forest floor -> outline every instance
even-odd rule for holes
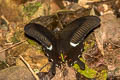
[[[0,80],[33,80],[37,79],[36,74],[36,73],[41,72],[46,72],[49,70],[50,66],[48,63],[48,59],[44,54],[42,50],[42,46],[32,40],[27,38],[24,33],[24,26],[32,20],[42,16],[39,21],[34,20],[34,22],[44,25],[46,27],[51,30],[55,29],[58,26],[62,26],[56,22],[58,20],[58,22],[61,21],[62,25],[63,25],[67,24],[76,19],[83,16],[94,15],[98,15],[101,20],[101,24],[100,28],[97,29],[88,36],[84,43],[84,47],[83,58],[81,59],[86,65],[86,70],[83,71],[79,69],[78,65],[74,65],[75,70],[71,68],[67,67],[65,68],[68,69],[68,73],[67,77],[60,76],[63,74],[58,68],[56,75],[58,75],[53,78],[53,80],[73,80],[75,77],[75,73],[76,69],[81,74],[80,76],[80,80],[87,80],[91,78],[95,78],[97,80],[106,80],[108,77],[108,80],[120,80],[120,62],[119,58],[120,54],[120,34],[119,36],[120,28],[120,18],[119,20],[120,14],[120,1],[118,0],[103,0],[105,1],[99,0],[79,0],[77,3],[73,2],[69,2],[69,0],[59,2],[59,0],[49,2],[49,0],[0,0]],[[57,20],[53,17],[57,15]],[[72,77],[71,79],[70,75],[74,75],[73,79]],[[48,65],[41,69],[46,64],[48,64]],[[50,17],[45,17],[47,16],[52,16]],[[73,72],[73,74],[69,73]],[[48,19],[48,21],[45,20]],[[27,66],[30,65],[30,67]],[[53,26],[56,25],[55,27]]]

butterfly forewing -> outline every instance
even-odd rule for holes
[[[26,25],[24,29],[25,30],[25,34],[26,34],[31,37],[38,41],[40,43],[49,50],[52,50],[53,45],[52,41],[54,41],[53,37],[54,39],[54,37],[51,32],[44,27],[38,24],[32,23],[30,23]]]
[[[72,35],[71,39],[70,40],[70,45],[75,47],[76,46],[82,41],[83,41],[83,39],[87,36],[85,35],[89,35],[87,34],[95,28],[99,26],[97,25],[100,25],[100,19],[98,17],[94,16],[86,16],[88,17],[84,17],[79,20],[79,21],[83,23],[78,23],[79,27],[76,29]],[[83,19],[83,20],[82,21],[82,19]]]

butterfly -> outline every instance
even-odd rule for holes
[[[55,37],[55,34],[51,31],[49,30],[45,27],[39,24],[35,23],[29,23],[25,26],[24,30],[26,35],[34,39],[38,42],[42,44],[45,54],[48,58],[53,64],[50,70],[53,70],[55,74],[56,70],[55,72],[55,67],[59,67],[63,64],[67,62],[70,67],[74,65],[74,64],[78,64],[83,71],[85,68],[85,64],[78,58],[82,57],[82,51],[84,47],[83,44],[84,39],[86,38],[89,33],[100,25],[100,19],[96,16],[83,16],[85,17],[81,17],[77,19],[66,25],[66,26],[63,30],[62,29],[58,35],[58,37]]]

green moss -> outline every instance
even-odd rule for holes
[[[94,46],[95,45],[95,41],[93,39],[90,43],[86,42],[88,41],[84,42],[84,51],[87,51],[89,48]]]
[[[39,2],[35,2],[37,3],[32,4],[34,3],[30,3],[26,6],[24,6],[23,11],[26,15],[30,17],[31,16],[37,11],[40,6],[41,8],[41,3]]]
[[[73,67],[81,74],[88,78],[95,78],[95,76],[97,80],[106,80],[107,78],[107,70],[103,70],[100,72],[99,73],[93,69],[89,68],[86,64],[85,66],[85,70],[81,70],[79,66],[77,65],[79,64],[75,64]],[[85,63],[86,62],[82,59],[84,58],[81,58],[79,59]]]
[[[41,53],[42,49],[42,46],[33,40],[29,39],[27,39],[27,42],[31,45],[35,47],[39,50],[40,50]]]
[[[18,43],[20,41],[15,37],[13,35],[12,40],[13,43]]]
[[[38,44],[34,41],[30,39],[27,39],[27,42],[32,45],[36,45]]]
[[[106,80],[107,78],[107,70],[102,70],[102,71],[98,73],[97,78],[99,80]]]

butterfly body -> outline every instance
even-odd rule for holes
[[[57,39],[53,33],[43,26],[39,24],[34,23],[30,23],[25,26],[24,31],[25,29],[25,34],[33,38],[43,45],[44,50],[45,54],[48,58],[53,64],[54,69],[56,67],[54,66],[60,67],[63,63],[67,62],[69,66],[73,66],[72,65],[77,63],[83,71],[85,68],[85,64],[79,59],[82,55],[83,46],[83,42],[86,37],[89,33],[91,31],[100,25],[100,19],[98,17],[94,16],[85,16],[87,17],[82,17],[75,20],[70,23],[71,24],[66,25],[66,27],[59,33]]]

